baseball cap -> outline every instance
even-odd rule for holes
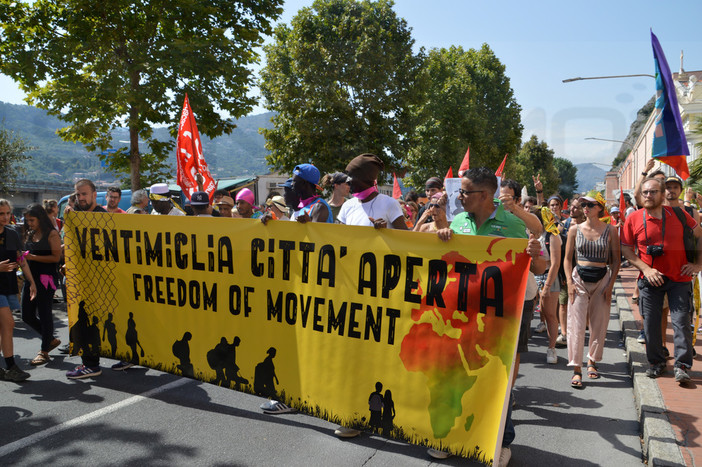
[[[292,188],[292,181],[293,181],[292,177],[288,179],[283,183],[279,184],[277,184],[277,187],[284,188]]]
[[[620,212],[620,209],[617,207],[615,206],[610,209],[610,213]]]
[[[200,191],[192,193],[190,201],[192,206],[205,206],[210,205],[209,196],[206,192]]]
[[[674,182],[678,183],[681,187],[683,187],[683,183],[681,179],[679,177],[675,176],[670,176],[665,179],[665,183]]]
[[[320,172],[314,165],[307,163],[296,166],[291,174],[298,176],[302,178],[306,181],[314,185],[318,184],[320,177]]]

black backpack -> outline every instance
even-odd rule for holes
[[[673,207],[673,210],[683,226],[683,240],[686,253],[687,260],[690,264],[695,262],[695,258],[696,240],[694,236],[693,229],[688,226],[685,215],[680,207]]]

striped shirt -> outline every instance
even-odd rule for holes
[[[610,226],[608,224],[605,230],[601,236],[595,241],[590,241],[585,238],[578,225],[576,240],[576,245],[577,259],[591,262],[606,263],[609,255],[608,243]]]

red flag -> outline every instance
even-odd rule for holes
[[[394,172],[393,175],[393,198],[398,199],[402,196],[402,193],[396,176]]]
[[[465,171],[469,170],[469,156],[470,148],[468,147],[462,162],[459,168],[458,174],[460,178],[461,177]]]
[[[179,125],[177,144],[177,184],[181,187],[188,200],[195,191],[199,191],[195,174],[200,173],[204,179],[203,184],[203,191],[207,192],[211,201],[213,198],[213,194],[216,189],[216,185],[214,180],[210,173],[202,152],[202,145],[195,119],[190,106],[187,94],[186,93]]]
[[[506,154],[502,162],[495,173],[496,176],[498,177],[502,177],[504,168],[506,162],[507,156],[507,154]]]
[[[565,199],[563,205],[562,210],[564,210],[568,209],[568,201],[569,200]]]
[[[445,179],[453,178],[452,166],[450,166],[445,177]]]
[[[619,207],[620,211],[620,219],[625,219],[626,215],[625,216],[626,210],[626,203],[624,195],[624,191],[621,187],[621,184],[620,187]]]

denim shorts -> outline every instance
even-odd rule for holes
[[[11,294],[13,295],[0,295],[0,308],[8,307],[12,310],[20,310],[20,305],[18,300],[17,295]]]

